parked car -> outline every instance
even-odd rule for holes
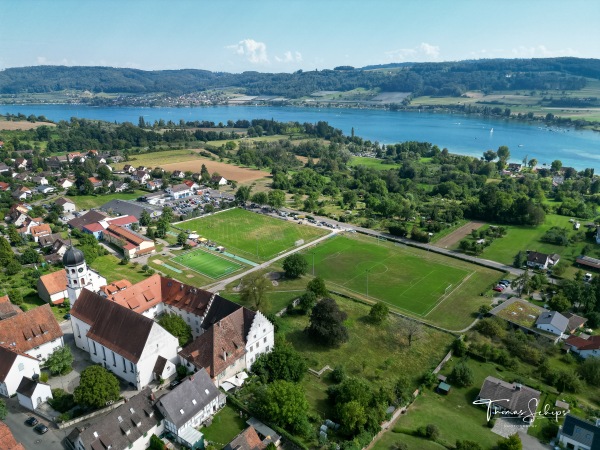
[[[500,281],[499,281],[498,285],[504,286],[505,288],[509,286],[509,284],[505,281],[507,280],[502,280]]]
[[[586,273],[583,278],[583,281],[586,282],[590,282],[592,279],[592,274],[590,273]]]
[[[67,320],[70,320],[71,316],[70,313],[68,313],[64,315],[63,318]]]
[[[180,381],[176,379],[170,382],[172,383],[169,384],[169,388],[172,389],[174,389],[179,383],[180,385]]]
[[[38,424],[34,429],[36,432],[40,434],[44,434],[49,430],[47,426],[43,424]]]
[[[501,292],[505,289],[504,286],[500,285],[498,285],[493,288],[494,291]]]
[[[506,284],[504,285],[510,286],[511,283],[510,280],[502,279],[504,280],[500,280],[501,285],[502,284]]]
[[[37,419],[34,417],[32,416],[25,420],[25,424],[32,427],[38,424],[39,423]]]

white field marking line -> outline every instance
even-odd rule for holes
[[[386,260],[390,258],[389,256],[381,261],[373,264],[370,269],[366,269],[362,272],[359,272],[358,274],[351,278],[346,281],[343,285],[344,286],[359,277],[364,276],[364,272],[365,274],[366,270],[370,270],[375,267],[379,264],[383,264]]]
[[[424,314],[423,317],[426,317],[432,312],[449,297],[455,293],[469,278],[477,272],[473,271],[467,275],[458,285],[447,294],[444,294],[438,298],[438,301],[433,305],[431,309]]]
[[[201,275],[209,278],[215,280],[217,280],[224,277],[224,276],[236,271],[243,267],[242,265],[235,263],[230,260],[216,254],[211,253],[207,252],[202,249],[194,249],[189,252],[184,253],[174,257],[170,259],[177,264]],[[225,272],[217,278],[211,276],[206,273],[200,271],[188,266],[172,260],[178,257],[184,256],[186,254],[194,251],[200,251],[205,253],[222,259],[233,265],[229,270]]]

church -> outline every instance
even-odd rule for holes
[[[249,369],[260,354],[270,352],[274,345],[274,326],[260,311],[252,311],[213,293],[155,274],[135,284],[123,279],[98,288],[85,263],[81,250],[70,247],[63,259],[68,282],[67,286],[68,296],[71,302],[71,321],[76,345],[90,354],[92,361],[100,364],[138,389],[142,389],[154,380],[166,380],[176,375],[176,365],[182,364],[192,371],[205,370],[217,387],[240,372]],[[179,347],[178,340],[159,325],[156,321],[164,313],[177,314],[191,327],[193,341],[183,348]]]

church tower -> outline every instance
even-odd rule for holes
[[[82,251],[71,246],[70,246],[63,256],[63,265],[64,265],[67,277],[67,289],[71,307],[73,306],[83,288],[87,287],[93,290],[91,275],[86,265],[84,255]]]

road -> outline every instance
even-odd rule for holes
[[[63,440],[72,429],[59,430],[51,423],[37,415],[33,414],[18,404],[18,398],[14,397],[6,400],[8,410],[8,414],[5,421],[17,441],[23,444],[26,450],[32,450],[36,449],[45,450],[64,450],[65,448],[62,443]],[[24,423],[26,419],[32,415],[36,417],[40,422],[48,426],[49,431],[43,435],[40,435]]]

